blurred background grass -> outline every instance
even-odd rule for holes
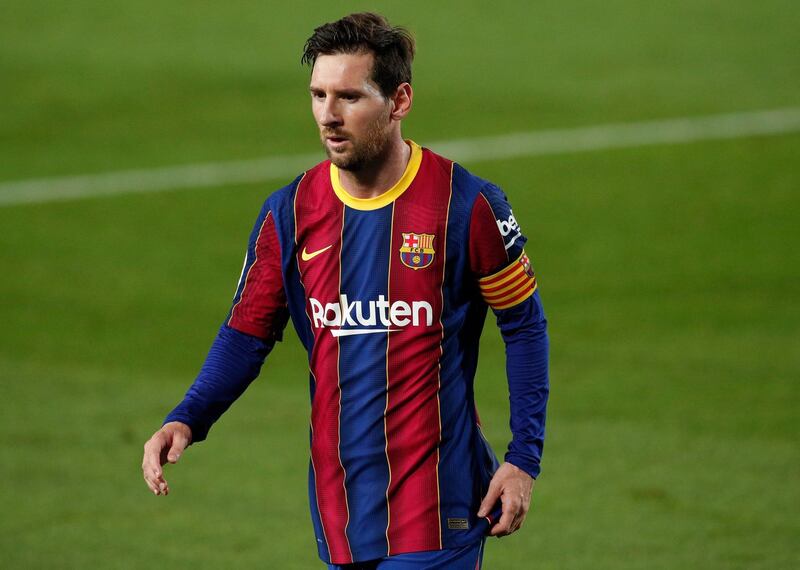
[[[798,232],[800,133],[776,136],[470,163],[465,166],[505,187],[527,234],[552,330],[552,390],[544,468],[525,530],[488,546],[486,568],[797,568],[800,490],[797,414],[800,404]],[[372,8],[414,31],[419,49],[414,71],[415,108],[403,132],[419,142],[539,129],[799,106],[800,102],[800,8],[793,1],[559,2],[364,2],[275,5],[252,2],[8,2],[0,26],[0,181],[316,151],[318,144],[307,100],[308,70],[299,66],[301,48],[314,26],[352,11]],[[263,198],[288,181],[0,207],[0,470],[0,566],[7,568],[137,568],[155,564],[178,568],[317,568],[306,494],[308,395],[304,356],[293,334],[273,352],[258,380],[204,441],[167,472],[173,491],[167,499],[149,496],[140,474],[141,446],[192,381],[233,294],[248,233]],[[502,344],[490,321],[484,335],[476,390],[486,432],[499,454],[509,439]]]

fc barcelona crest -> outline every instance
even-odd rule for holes
[[[415,270],[422,269],[428,266],[432,263],[435,253],[433,246],[435,235],[431,234],[422,234],[408,233],[402,232],[403,243],[400,249],[400,257],[403,264],[410,268]]]

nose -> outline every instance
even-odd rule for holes
[[[320,125],[329,128],[334,128],[342,125],[343,121],[339,111],[338,105],[335,97],[326,97],[324,101],[321,102],[321,106],[319,119]]]

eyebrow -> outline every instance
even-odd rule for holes
[[[347,95],[359,95],[363,96],[367,93],[363,90],[359,89],[344,89],[340,90],[334,90],[334,94],[338,96]],[[312,85],[308,87],[310,92],[320,92],[325,90],[323,88]]]

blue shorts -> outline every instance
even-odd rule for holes
[[[480,542],[460,548],[402,554],[390,556],[374,560],[344,565],[328,565],[328,570],[481,570],[485,538]]]

